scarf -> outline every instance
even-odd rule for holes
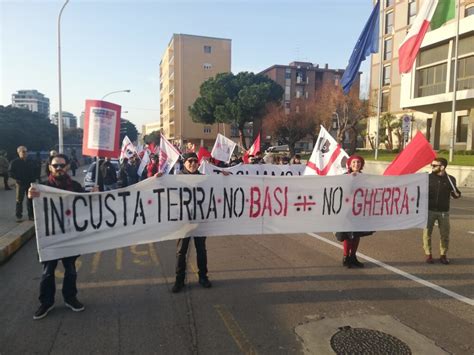
[[[65,174],[64,174],[62,178],[55,178],[51,173],[48,177],[48,180],[49,186],[58,188],[60,189],[69,191],[73,191],[73,182],[69,175]]]

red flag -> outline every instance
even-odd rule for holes
[[[211,153],[203,147],[200,147],[198,152],[197,154],[199,163],[201,163],[201,160],[206,157],[211,158]]]
[[[419,130],[416,135],[400,154],[399,153],[385,171],[383,175],[399,175],[415,173],[420,169],[434,160],[436,155],[431,146],[422,133]]]
[[[244,163],[247,164],[249,163],[249,155],[254,155],[258,152],[260,151],[260,145],[261,147],[260,138],[260,133],[259,133],[253,144],[248,151],[244,154],[243,159]]]

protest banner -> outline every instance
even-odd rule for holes
[[[317,232],[384,230],[396,230],[412,228],[422,228],[426,226],[428,205],[428,174],[420,174],[385,177],[363,174],[326,177],[303,176],[296,177],[189,175],[163,176],[159,178],[151,178],[125,188],[105,192],[85,193],[75,193],[42,185],[34,185],[41,195],[33,200],[38,251],[41,261],[134,245],[194,236],[254,235]]]
[[[97,100],[86,100],[83,141],[83,155],[118,158],[120,154],[120,148],[119,144],[120,134],[120,124],[121,106],[109,102]]]
[[[300,176],[304,174],[305,166],[300,164],[292,165],[261,164],[239,164],[232,167],[222,168],[216,166],[204,160],[199,167],[199,171],[204,175],[220,174],[223,170],[234,175],[247,175],[254,176],[252,175],[275,176]]]
[[[305,170],[304,175],[338,175],[343,174],[347,171],[346,162],[349,156],[347,154],[336,141],[322,125],[314,148]]]

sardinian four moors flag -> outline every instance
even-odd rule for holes
[[[304,171],[304,175],[338,175],[343,174],[347,171],[346,162],[349,156],[347,154],[336,141],[322,125],[321,129],[313,151]]]
[[[125,136],[122,142],[122,146],[120,156],[120,162],[122,162],[124,158],[130,159],[137,151],[135,147],[128,137],[129,136]]]
[[[236,143],[219,133],[217,136],[214,146],[211,152],[211,156],[216,159],[227,163],[229,162],[232,154],[236,146]]]
[[[180,154],[174,146],[161,134],[160,146],[159,157],[159,166],[158,170],[164,174],[168,174],[178,160],[180,155]]]
[[[454,18],[455,8],[455,0],[425,0],[421,6],[412,26],[399,48],[399,73],[407,73],[411,71],[414,62],[416,58],[425,35],[429,28],[433,30],[438,28],[450,19]]]

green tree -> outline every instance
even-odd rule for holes
[[[82,145],[83,139],[83,130],[80,128],[65,128],[63,134],[63,138],[64,144],[78,145]]]
[[[154,131],[144,137],[144,142],[147,144],[153,143],[154,145],[159,146],[161,138],[161,131],[157,130],[158,131]]]
[[[126,135],[133,142],[137,141],[138,136],[138,132],[136,127],[133,123],[128,120],[122,118],[121,120],[120,133],[120,145]]]
[[[58,132],[57,127],[50,122],[48,118],[41,114],[24,109],[16,108],[9,106],[0,106],[0,149],[7,151],[9,159],[16,158],[16,148],[20,145],[24,145],[30,150],[50,150],[58,141]]]
[[[241,146],[246,148],[246,143],[244,137],[244,127],[247,122],[253,122],[264,117],[267,111],[267,104],[280,102],[284,91],[282,87],[272,80],[265,76],[248,72],[241,72],[236,75],[229,73],[223,73],[219,74],[214,78],[210,78],[201,85],[200,90],[200,95],[193,104],[189,108],[189,112],[194,122],[208,124],[221,123],[232,124],[238,127]]]

